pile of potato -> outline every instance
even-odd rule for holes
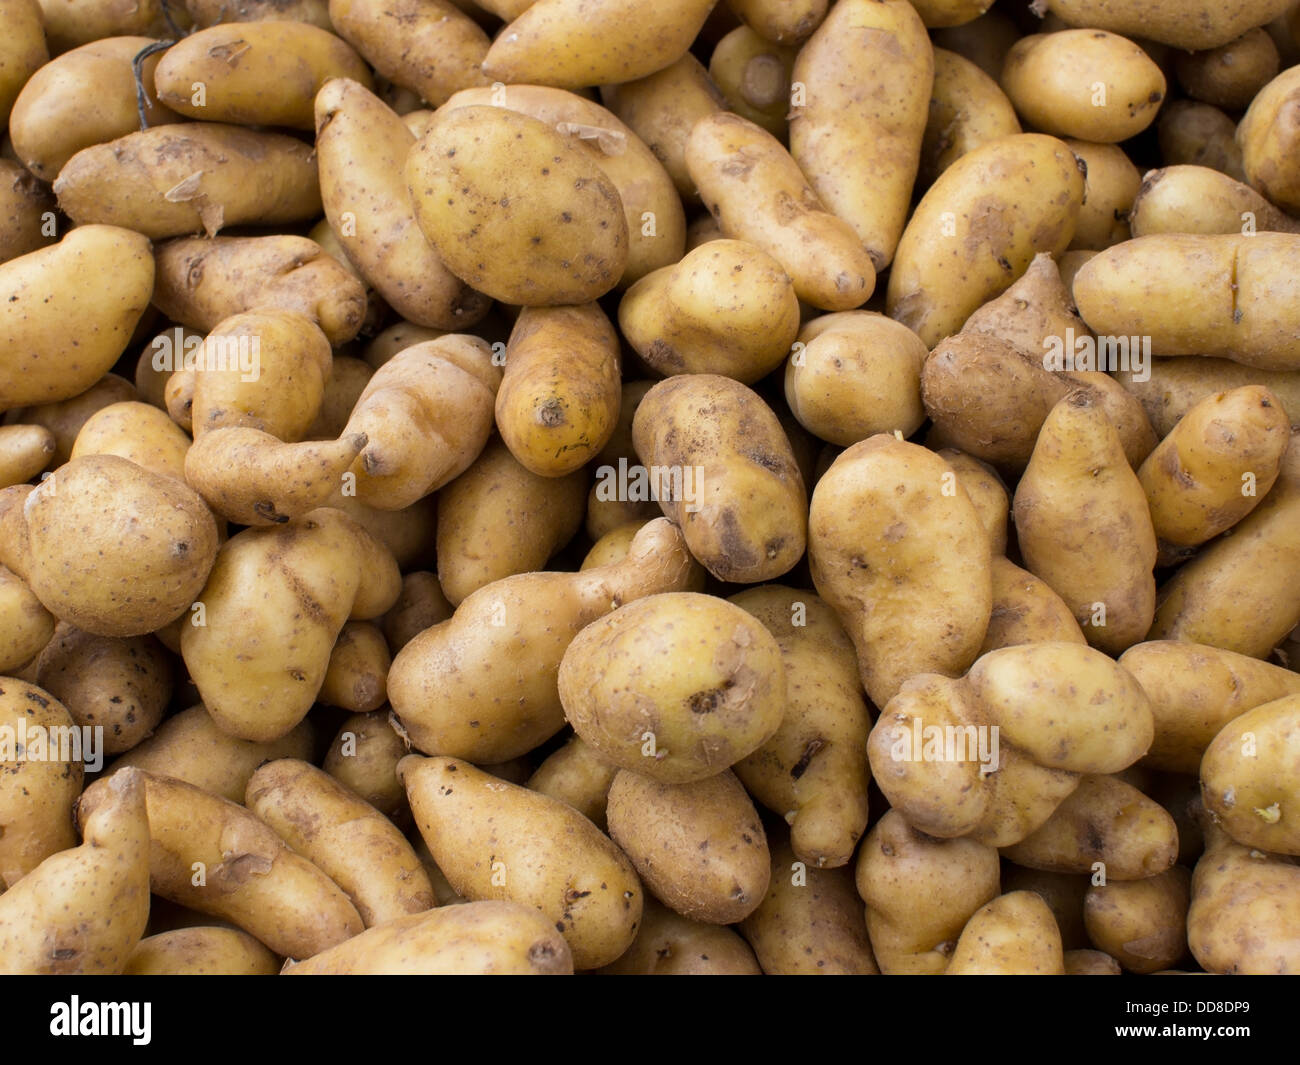
[[[837,0],[246,0],[0,0],[0,779],[0,971],[19,973],[1300,973],[1300,582],[1300,118],[1300,2],[1287,0]]]

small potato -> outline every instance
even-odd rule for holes
[[[572,975],[574,958],[563,937],[532,906],[506,901],[477,901],[390,920],[286,969],[286,975]]]
[[[1272,488],[1291,437],[1289,419],[1278,398],[1261,386],[1247,386],[1207,397],[1189,411],[1143,463],[1137,475],[1145,493],[1157,538],[1175,548],[1192,548],[1208,541],[1243,519]]]
[[[1027,123],[1044,133],[1102,143],[1116,143],[1137,135],[1153,121],[1166,92],[1166,81],[1159,67],[1135,42],[1103,30],[1075,29],[1027,36],[1016,43],[1007,55],[1000,80],[1005,92]]]
[[[83,149],[119,138],[140,130],[140,105],[132,63],[138,53],[157,42],[151,37],[124,36],[95,40],[68,51],[45,65],[28,80],[14,105],[9,125],[15,152],[32,174],[46,182],[52,182],[69,159]],[[144,112],[149,128],[180,121],[181,117],[158,101],[154,84],[155,71],[162,55],[154,54],[141,61]]]
[[[714,776],[760,747],[778,730],[786,700],[786,679],[779,645],[757,619],[730,602],[695,593],[669,593],[646,596],[591,623],[569,644],[559,670],[558,685],[566,716],[579,735],[608,761],[666,784],[687,784]]]
[[[829,6],[828,0],[796,0],[792,3],[785,0],[728,0],[727,6],[753,30],[767,40],[782,43],[797,43],[813,32],[825,17]],[[964,0],[968,4],[981,4],[984,0]]]
[[[451,271],[474,288],[502,302],[538,306],[587,303],[613,288],[623,274],[628,258],[629,233],[617,187],[590,158],[568,146],[558,132],[537,119],[500,107],[472,106],[439,111],[406,159],[405,174],[420,229]],[[546,5],[570,0],[541,0]]]
[[[1178,836],[1174,820],[1163,808],[1130,785],[1113,776],[1085,775],[1076,789],[1041,828],[1018,843],[1002,849],[1003,856],[1022,866],[1064,873],[1095,873],[1099,864],[1108,881],[1142,880],[1164,872],[1174,865],[1178,854]]]
[[[0,488],[24,483],[34,478],[51,463],[55,451],[55,439],[53,434],[43,426],[15,424],[0,426]]]
[[[43,606],[25,582],[7,568],[0,566],[0,673],[13,674],[32,662],[53,636],[56,620]]]
[[[12,882],[0,899],[0,971],[7,975],[118,975],[146,929],[150,905],[150,824],[147,817],[142,773],[124,774],[81,797],[76,807],[83,840],[81,846],[53,854],[22,879]]]
[[[249,224],[268,226],[319,218],[322,208],[315,158],[310,145],[290,136],[217,123],[187,122],[147,129],[83,149],[65,163],[53,185],[61,209],[80,225],[103,222],[123,226],[153,240],[202,232],[214,237],[222,227]]]
[[[857,652],[863,684],[874,706],[883,707],[908,677],[925,671],[957,676],[972,663],[987,627],[992,603],[990,539],[975,507],[945,460],[919,446],[882,433],[850,447],[833,462],[813,492],[809,521],[809,564],[816,590],[837,613]],[[889,610],[865,607],[885,595]]]
[[[939,840],[912,829],[898,812],[890,809],[872,828],[857,855],[856,887],[866,906],[866,926],[876,961],[883,974],[941,974],[946,969],[959,936],[972,915],[999,894],[999,861],[996,849],[969,839]],[[917,899],[925,899],[925,907],[917,906]]]
[[[391,919],[428,910],[435,905],[432,887],[411,846],[389,819],[325,772],[304,761],[285,759],[266,763],[255,772],[248,783],[245,806],[275,830],[296,852],[308,859],[339,885],[353,902],[367,928]]]
[[[386,817],[395,822],[409,822],[409,807],[405,791],[396,775],[396,764],[411,750],[392,726],[388,711],[382,710],[369,713],[354,713],[343,722],[322,763],[324,771],[355,793]]]
[[[574,735],[560,748],[546,758],[526,782],[529,789],[565,802],[590,820],[603,831],[607,831],[607,799],[610,786],[620,770],[605,760],[579,736]]]
[[[473,592],[509,575],[541,570],[548,559],[575,535],[581,525],[586,491],[586,473],[580,470],[561,477],[545,477],[529,471],[514,457],[504,443],[494,440],[462,475],[445,487],[438,497],[437,549],[439,582],[448,601],[456,606]]]
[[[834,311],[851,310],[866,301],[875,287],[874,263],[852,228],[843,220],[827,211],[804,177],[798,165],[775,137],[740,116],[720,111],[695,123],[686,146],[686,163],[707,208],[717,220],[724,237],[748,241],[772,255],[791,278],[797,297],[813,306]]]
[[[951,960],[946,970],[946,975],[1065,975],[1064,960],[1059,929],[1046,903],[1034,892],[1020,891],[1001,895],[971,916],[954,947]]]
[[[1191,871],[1181,866],[1175,866],[1158,875],[1135,881],[1118,881],[1089,887],[1084,914],[1089,937],[1097,947],[1116,959],[1128,971],[1144,974],[1175,967],[1187,953],[1186,921],[1190,898]]]
[[[39,687],[13,677],[0,678],[0,762],[5,766],[0,778],[0,884],[10,889],[51,855],[76,847],[72,811],[82,787],[83,773],[81,735],[67,709]]]
[[[368,342],[362,352],[362,357],[373,369],[377,369],[407,348],[428,340],[438,339],[446,335],[446,331],[417,325],[407,321],[401,321],[384,330],[372,340]]]
[[[1239,37],[1215,48],[1193,52],[1179,52],[1175,54],[1174,67],[1179,84],[1190,97],[1227,110],[1240,110],[1248,107],[1255,96],[1278,73],[1280,61],[1278,50],[1267,30],[1256,25]]]
[[[636,283],[624,295],[619,306],[619,324],[629,344],[655,370],[667,376],[685,373],[722,375],[750,385],[774,370],[789,353],[799,327],[799,305],[794,284],[778,261],[758,246],[743,240],[717,239],[686,254],[677,264],[658,270]]]
[[[567,940],[577,969],[591,969],[613,962],[633,943],[641,916],[643,893],[635,871],[621,851],[585,818],[563,802],[500,780],[455,758],[409,756],[399,764],[399,777],[407,788],[416,822],[435,861],[457,893],[472,900],[501,899],[522,903],[540,911]]]
[[[1186,100],[1175,100],[1162,107],[1158,124],[1158,138],[1162,160],[1168,165],[1191,164],[1215,169],[1240,182],[1247,180],[1243,166],[1242,151],[1235,139],[1236,123],[1222,111],[1210,105]]]
[[[409,90],[433,107],[441,106],[455,91],[488,82],[480,67],[489,47],[488,35],[457,4],[443,0],[383,0],[328,0],[329,19],[337,33],[361,53],[376,72],[395,85]]]
[[[495,422],[510,453],[530,472],[545,477],[562,477],[581,468],[606,445],[617,424],[621,399],[619,336],[597,303],[578,307],[522,309],[506,349],[505,368],[495,402]]]
[[[1274,853],[1300,855],[1300,789],[1296,770],[1300,763],[1300,696],[1291,695],[1250,709],[1228,723],[1207,748],[1200,769],[1202,796],[1207,810],[1235,842]]]
[[[258,766],[268,761],[284,758],[311,758],[315,748],[313,729],[310,721],[304,721],[284,736],[268,743],[257,743],[228,736],[216,727],[211,716],[201,704],[184,710],[162,722],[156,732],[113,762],[109,769],[110,775],[130,765],[157,776],[171,777],[236,803],[242,803],[249,780]]]
[[[993,602],[988,629],[979,652],[981,656],[996,649],[1034,642],[1061,642],[1086,643],[1083,632],[1069,607],[1046,582],[1004,558],[994,558],[992,564]]]
[[[357,713],[373,711],[386,702],[386,675],[392,660],[382,630],[373,622],[349,621],[343,627],[330,654],[329,664],[317,699],[321,702]]]
[[[162,0],[146,0],[128,5],[113,3],[79,3],[74,0],[40,0],[51,54],[57,55],[84,44],[122,35],[144,35],[156,38],[163,38],[170,29]]]
[[[170,656],[156,638],[146,635],[120,639],[93,635],[61,622],[36,662],[37,685],[57,698],[68,710],[78,727],[102,729],[101,753],[118,754],[130,750],[151,735],[163,716],[172,694],[173,670]]]
[[[827,209],[853,226],[879,273],[892,261],[907,219],[926,124],[934,74],[933,52],[924,25],[912,4],[899,0],[840,0],[798,53],[791,79],[805,89],[801,97],[791,101],[790,152]]]
[[[1113,144],[1101,144],[1071,139],[1065,142],[1086,167],[1084,201],[1080,209],[1071,248],[1078,249],[1103,249],[1130,238],[1129,213],[1142,181],[1138,170],[1123,149]]]
[[[490,79],[506,83],[529,83],[569,88],[625,82],[649,75],[674,63],[686,53],[713,6],[713,0],[665,0],[649,8],[635,0],[612,0],[593,9],[582,0],[539,0],[522,10],[509,12],[509,25],[494,41],[483,62],[483,71]]]
[[[683,916],[658,903],[652,896],[646,896],[644,904],[641,925],[633,943],[621,957],[598,971],[598,975],[761,975],[762,971],[749,945],[733,930],[713,924],[706,924]]]
[[[1279,208],[1295,213],[1300,211],[1300,178],[1295,163],[1296,154],[1300,149],[1300,133],[1296,128],[1294,113],[1300,102],[1300,70],[1291,67],[1281,73],[1261,89],[1251,102],[1237,129],[1236,140],[1241,149],[1244,172],[1248,183]]]
[[[95,454],[64,465],[32,491],[23,508],[25,535],[30,546],[30,570],[20,573],[50,613],[87,631],[101,636],[133,636],[155,631],[188,610],[202,588],[217,552],[217,525],[199,496],[174,477],[155,474],[117,456]]]
[[[343,511],[390,550],[401,569],[409,570],[433,565],[436,516],[436,499],[430,495],[398,511],[379,510],[358,502],[355,496],[345,495],[341,484],[339,490],[329,499],[329,506]]]
[[[280,967],[278,959],[270,950],[249,934],[233,928],[206,926],[180,929],[149,936],[141,940],[132,951],[123,970],[124,975],[149,976],[276,976]]]
[[[1287,8],[1289,0],[1246,0],[1226,6],[1213,0],[1193,0],[1189,2],[1151,4],[1115,3],[1110,0],[1047,0],[1046,8],[1070,26],[1094,27],[1129,36],[1139,36],[1187,50],[1203,50],[1220,46],[1236,38],[1251,27],[1263,25]]]
[[[1019,134],[989,142],[961,157],[930,187],[912,215],[901,238],[886,292],[887,313],[915,331],[929,347],[960,329],[967,318],[984,303],[1004,291],[1026,271],[1037,252],[1060,254],[1073,238],[1085,190],[1084,178],[1075,155],[1064,142],[1041,134]]]
[[[760,127],[781,140],[786,140],[791,106],[791,77],[797,49],[767,40],[747,26],[742,25],[728,33],[715,45],[709,59],[708,75],[725,99],[729,111]]]
[[[1015,110],[995,79],[984,72],[975,62],[955,52],[936,47],[934,51],[934,80],[927,123],[923,140],[919,179],[922,185],[927,187],[958,158],[988,141],[1022,132]]]
[[[1065,975],[1122,975],[1121,965],[1110,954],[1097,950],[1078,949],[1066,951],[1064,955]]]
[[[415,637],[426,629],[451,617],[454,609],[443,594],[435,574],[427,571],[416,571],[403,574],[401,595],[382,619],[382,626],[391,651],[394,655]]]
[[[790,443],[776,416],[755,392],[726,377],[702,374],[682,374],[654,386],[641,401],[633,421],[633,438],[637,454],[648,470],[652,498],[657,497],[666,516],[680,523],[692,554],[719,580],[750,584],[774,579],[789,571],[804,553],[807,494]]]
[[[146,344],[136,364],[134,379],[137,399],[167,411],[167,386],[172,376],[185,370],[188,364],[192,369],[198,352],[202,350],[205,337],[204,333],[181,326],[174,326],[156,333]],[[193,373],[189,372],[187,387],[192,402]]]
[[[313,130],[312,100],[324,82],[335,77],[351,78],[369,89],[371,82],[369,68],[349,45],[324,29],[297,21],[260,21],[217,25],[195,31],[169,48],[155,68],[154,79],[160,103],[191,119],[251,126],[277,126]],[[266,92],[266,85],[278,85],[282,91]]]
[[[908,328],[875,312],[856,311],[818,316],[803,327],[786,366],[784,388],[789,408],[800,424],[823,440],[846,447],[877,433],[898,431],[909,437],[923,424],[926,416],[921,402],[920,375],[927,353],[924,343]]]
[[[133,462],[147,471],[183,480],[185,475],[185,457],[191,445],[190,439],[163,410],[149,404],[134,401],[109,404],[88,418],[77,436],[69,459],[75,459],[91,455],[115,455]]]
[[[823,869],[806,866],[796,858],[783,834],[771,838],[772,864],[769,889],[757,908],[741,924],[741,931],[751,945],[765,975],[873,975],[879,972],[863,920],[862,906],[849,868]]]
[[[0,9],[6,31],[0,50],[0,130],[8,123],[15,102],[25,84],[37,70],[49,61],[50,56],[45,33],[45,19],[42,7],[36,0],[3,0]]]
[[[1195,233],[1206,234],[1243,233],[1254,230],[1300,233],[1300,222],[1272,205],[1252,188],[1208,167],[1179,165],[1151,171],[1145,175],[1130,212],[1130,223],[1135,237],[1164,233]]]
[[[0,159],[0,264],[44,247],[53,242],[55,235],[55,201],[49,190],[30,173],[9,159]]]
[[[0,410],[69,399],[92,387],[119,359],[149,302],[154,282],[154,267],[147,240],[138,233],[114,226],[88,225],[71,230],[58,244],[0,263],[0,347],[8,353],[0,370]]]

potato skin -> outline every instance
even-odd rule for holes
[[[640,402],[632,425],[635,450],[647,468],[664,467],[681,476],[681,485],[668,493],[675,498],[659,500],[665,514],[681,526],[692,553],[717,579],[748,584],[773,579],[789,571],[804,552],[807,497],[802,477],[780,422],[758,395],[738,382],[713,374],[690,374],[673,377],[652,388]],[[686,482],[693,470],[693,493]],[[676,497],[694,494],[694,500]]]
[[[1137,382],[1132,373],[1116,373],[1116,377],[1124,388],[1138,399],[1157,434],[1163,439],[1195,404],[1215,393],[1249,385],[1267,387],[1282,403],[1294,428],[1300,429],[1300,374],[1288,371],[1271,371],[1255,369],[1227,359],[1202,356],[1187,356],[1152,360],[1149,379]]]
[[[200,926],[164,932],[141,939],[131,953],[123,970],[124,975],[153,976],[232,976],[277,975],[280,962],[270,950],[249,934],[236,929],[213,926]]]
[[[4,0],[0,5],[0,13],[7,31],[0,49],[0,130],[7,125],[15,102],[25,84],[40,67],[48,62],[50,57],[45,36],[43,10],[36,0]]]
[[[607,832],[607,795],[614,778],[620,770],[606,761],[588,744],[575,734],[561,747],[548,756],[526,781],[529,789],[564,801],[590,820],[602,831]]]
[[[1286,0],[1246,0],[1228,5],[1209,0],[1161,0],[1155,3],[1114,2],[1110,0],[1047,0],[1047,9],[1070,26],[1095,27],[1131,37],[1141,37],[1187,50],[1204,50],[1225,44],[1252,27],[1264,25],[1289,7]]]
[[[1300,143],[1293,116],[1300,97],[1300,71],[1290,67],[1273,79],[1256,94],[1237,129],[1236,140],[1241,149],[1243,166],[1248,182],[1278,207],[1293,213],[1300,212],[1300,178],[1296,175],[1294,162]]]
[[[1236,122],[1221,110],[1211,105],[1187,100],[1175,100],[1166,104],[1162,109],[1157,128],[1162,160],[1170,165],[1189,164],[1213,168],[1241,183],[1247,180],[1243,167],[1242,152],[1235,139]]]
[[[992,562],[993,604],[988,628],[980,652],[981,656],[995,649],[1034,642],[1070,642],[1085,644],[1086,640],[1068,605],[1044,581],[1005,558],[995,557]]]
[[[1123,149],[1115,144],[1099,144],[1071,138],[1065,141],[1087,169],[1085,177],[1086,193],[1076,224],[1075,234],[1071,242],[1071,249],[1103,249],[1130,238],[1129,213],[1142,182],[1142,177]]]
[[[53,434],[43,426],[15,424],[0,426],[0,488],[21,484],[34,478],[48,466],[54,454],[55,442]]]
[[[641,924],[634,942],[620,958],[597,971],[599,975],[761,975],[762,971],[749,945],[733,929],[689,919],[669,909],[647,894],[644,904]]]
[[[406,159],[405,174],[420,228],[451,271],[474,288],[502,302],[538,306],[586,303],[615,287],[627,264],[629,233],[616,186],[594,163],[567,146],[559,134],[535,118],[502,108],[475,106],[439,111]]]
[[[623,769],[616,775],[608,793],[607,815],[610,835],[634,865],[649,890],[673,910],[692,919],[719,925],[735,924],[753,912],[767,892],[770,873],[770,855],[763,827],[751,800],[736,775],[727,770],[708,778],[684,784],[669,784]]]
[[[53,636],[57,621],[44,607],[24,581],[7,568],[0,566],[0,674],[13,674],[33,661]]]
[[[1247,108],[1258,93],[1278,74],[1280,62],[1278,49],[1267,29],[1262,26],[1255,26],[1233,40],[1214,48],[1192,52],[1177,52],[1174,57],[1174,69],[1179,83],[1189,96],[1227,110],[1241,110]]]
[[[798,49],[768,41],[744,24],[730,31],[717,42],[709,56],[708,75],[725,100],[727,110],[757,125],[783,142],[788,139],[788,121],[791,109],[791,76]]]
[[[1158,875],[1135,881],[1118,881],[1089,887],[1085,900],[1084,918],[1090,939],[1099,948],[1116,959],[1129,971],[1144,974],[1175,967],[1187,953],[1186,921],[1190,898],[1191,871],[1181,866],[1175,866]]]
[[[995,79],[987,74],[972,59],[937,46],[933,49],[934,79],[922,149],[919,178],[926,188],[959,157],[988,141],[1023,132],[1014,107]]]
[[[563,937],[532,907],[505,901],[477,901],[393,919],[285,969],[285,975],[572,975],[573,956]]]
[[[412,755],[400,762],[398,772],[407,789],[416,822],[435,861],[457,893],[472,900],[503,899],[523,903],[540,911],[567,940],[577,969],[595,968],[616,960],[633,941],[641,916],[643,892],[631,863],[609,839],[567,804],[503,781],[455,758],[424,758]]]
[[[1047,904],[1034,892],[1018,891],[1001,895],[971,916],[955,945],[946,975],[1064,975],[1064,960],[1059,929]]]
[[[0,159],[0,264],[43,248],[53,242],[54,238],[48,223],[54,219],[55,200],[49,190],[22,166],[9,159]]]
[[[1174,165],[1151,171],[1144,176],[1130,211],[1132,234],[1136,237],[1165,233],[1240,233],[1249,225],[1258,230],[1300,233],[1300,223],[1277,208],[1251,187],[1209,167],[1188,165]]]

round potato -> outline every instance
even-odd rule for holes
[[[1158,875],[1135,881],[1117,881],[1089,887],[1085,901],[1084,918],[1090,939],[1097,947],[1116,959],[1128,971],[1145,974],[1175,967],[1187,953],[1186,921],[1190,898],[1191,873],[1186,867],[1176,866]]]
[[[1260,90],[1277,75],[1280,63],[1278,49],[1268,31],[1261,26],[1255,26],[1237,38],[1217,47],[1200,51],[1175,53],[1174,68],[1178,82],[1190,97],[1227,110],[1244,110]]]

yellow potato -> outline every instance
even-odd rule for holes
[[[607,831],[607,798],[610,786],[620,770],[606,761],[579,736],[574,735],[560,748],[546,758],[526,782],[528,788],[566,803],[585,816],[603,831]]]
[[[25,582],[7,568],[0,566],[0,673],[11,674],[32,662],[53,636],[56,620],[43,606]]]
[[[21,166],[7,158],[0,158],[0,264],[44,247],[53,242],[56,232],[55,200],[48,188]]]
[[[0,345],[7,353],[0,371],[0,410],[69,399],[92,387],[119,359],[149,302],[154,282],[154,266],[145,237],[115,226],[91,225],[71,230],[58,244],[0,263]]]
[[[178,929],[149,936],[141,940],[132,951],[123,970],[124,975],[153,976],[228,976],[277,975],[280,965],[275,955],[253,937],[237,929],[211,926]]]
[[[1269,389],[1282,403],[1294,428],[1300,429],[1300,373],[1289,371],[1271,371],[1255,369],[1230,360],[1200,356],[1154,359],[1148,376],[1122,372],[1115,374],[1123,388],[1139,400],[1157,434],[1162,437],[1168,435],[1180,419],[1199,402],[1213,394],[1255,384]]]
[[[1175,53],[1174,66],[1178,82],[1190,97],[1231,111],[1245,109],[1260,90],[1278,74],[1280,61],[1278,49],[1266,28],[1257,25],[1235,39],[1216,47],[1200,51]]]
[[[715,45],[709,59],[708,75],[723,96],[729,111],[757,125],[781,140],[786,140],[791,103],[791,79],[797,48],[776,43],[764,38],[745,24],[728,33]]]
[[[388,711],[380,710],[369,713],[355,713],[345,719],[321,764],[326,772],[395,823],[409,821],[409,807],[404,789],[396,775],[396,764],[410,751],[391,724]]]
[[[443,594],[436,574],[426,571],[416,571],[403,574],[402,591],[394,605],[383,617],[382,626],[391,651],[395,654],[421,632],[435,624],[451,617],[454,609]]]
[[[980,521],[989,535],[991,553],[995,561],[1006,553],[1007,529],[1010,513],[1010,497],[1002,480],[991,466],[956,449],[945,448],[937,452],[949,465],[979,513]]]
[[[11,111],[23,87],[37,70],[49,61],[50,56],[46,38],[46,19],[38,0],[3,0],[0,9],[6,33],[0,46],[0,129],[4,128],[11,116]]]
[[[269,20],[280,20],[306,22],[327,30],[332,28],[327,0],[242,0],[233,11],[226,0],[184,0],[184,9],[196,26],[206,27],[225,22],[243,22]]]
[[[952,51],[937,47],[933,51],[934,79],[922,149],[919,177],[922,186],[928,186],[958,158],[988,141],[1022,132],[1015,110],[996,80],[988,75],[973,61]]]
[[[1300,146],[1300,135],[1296,131],[1293,115],[1300,98],[1300,71],[1293,67],[1284,71],[1261,89],[1251,102],[1237,129],[1236,140],[1241,149],[1244,172],[1250,185],[1283,210],[1300,212],[1300,176],[1296,174],[1295,158]]]
[[[783,43],[797,43],[812,33],[825,17],[829,6],[828,0],[728,0],[727,6],[752,29],[767,40]],[[967,3],[981,3],[985,0],[966,0]]]
[[[1131,972],[1145,974],[1176,966],[1187,953],[1187,914],[1190,901],[1191,872],[1183,866],[1176,866],[1158,875],[1135,881],[1118,881],[1089,887],[1085,902],[1084,917],[1089,936],[1093,943]]]
[[[1211,105],[1185,100],[1175,100],[1162,107],[1158,127],[1158,139],[1162,160],[1168,165],[1186,164],[1203,166],[1217,170],[1238,181],[1246,182],[1241,149],[1235,141],[1236,123],[1222,111]]]
[[[1085,198],[1080,210],[1071,249],[1102,249],[1130,238],[1129,213],[1142,182],[1139,172],[1122,148],[1114,144],[1101,144],[1072,139],[1065,141],[1085,166]]]
[[[345,624],[332,650],[318,700],[328,705],[337,706],[355,713],[373,711],[386,702],[386,675],[391,662],[390,654],[382,629],[373,622],[350,621]]]
[[[993,602],[989,625],[979,652],[981,656],[999,648],[1034,642],[1060,642],[1087,643],[1082,631],[1069,607],[1046,582],[1004,558],[994,557],[992,564]]]
[[[1139,36],[1187,50],[1214,48],[1236,38],[1249,28],[1267,23],[1289,6],[1288,0],[1247,0],[1227,5],[1208,0],[1159,0],[1155,3],[1105,0],[1047,0],[1046,9],[1070,26],[1094,27],[1129,36]]]
[[[1272,205],[1253,189],[1209,167],[1178,165],[1147,172],[1129,213],[1134,237],[1163,233],[1234,233],[1258,230],[1300,233],[1300,222]]]
[[[15,424],[0,426],[0,488],[24,483],[34,478],[49,465],[54,456],[55,438],[45,426]]]
[[[1078,949],[1065,951],[1064,957],[1065,975],[1122,975],[1121,965],[1110,955],[1099,950]]]
[[[342,436],[353,409],[374,373],[373,368],[362,359],[344,355],[336,355],[331,362],[331,373],[325,388],[317,415],[307,432],[306,440],[326,440]]]
[[[996,9],[986,11],[970,21],[955,26],[936,28],[931,35],[935,46],[957,53],[975,64],[995,81],[1000,75],[1006,54],[1021,35],[1020,29],[1008,12]],[[920,0],[928,6],[935,7],[949,0]]]
[[[139,773],[122,775],[81,797],[76,807],[83,840],[81,846],[52,855],[0,896],[0,971],[7,975],[115,975],[121,973],[146,927],[150,905],[149,883],[150,824],[146,813],[144,781]]]
[[[191,445],[190,439],[163,410],[144,402],[126,401],[106,406],[89,417],[75,439],[70,460],[89,455],[118,455],[153,473],[184,479],[185,457]]]
[[[652,896],[646,896],[641,924],[634,942],[621,957],[598,971],[599,975],[761,975],[762,971],[749,945],[733,930],[684,917],[657,902]]]
[[[1064,959],[1059,928],[1047,904],[1033,892],[1018,891],[1001,895],[971,916],[955,945],[946,975],[1065,975]]]

